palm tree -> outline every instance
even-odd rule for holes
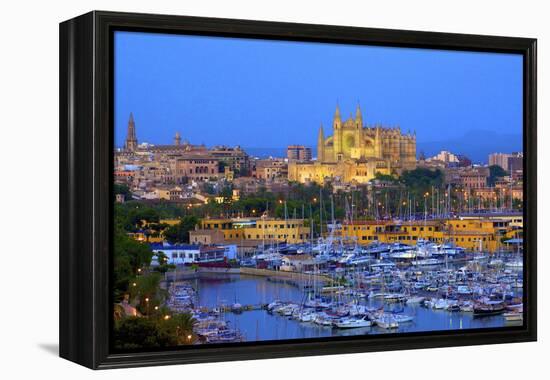
[[[170,331],[171,333],[175,334],[177,339],[178,345],[182,345],[193,344],[196,340],[196,336],[194,332],[194,328],[198,321],[194,318],[188,313],[174,314],[170,319],[165,320],[166,326]]]
[[[137,301],[141,313],[148,315],[155,310],[154,307],[162,304],[166,296],[166,290],[160,288],[161,275],[158,273],[149,273],[149,274],[138,277],[134,282],[130,284],[130,292],[131,298]]]

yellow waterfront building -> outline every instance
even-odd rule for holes
[[[404,170],[412,170],[416,168],[416,133],[402,133],[399,127],[387,127],[380,125],[364,125],[361,109],[357,106],[355,117],[351,116],[343,122],[338,105],[333,120],[333,134],[325,137],[322,124],[319,130],[317,146],[317,160],[313,162],[307,161],[290,161],[288,168],[288,177],[290,181],[323,183],[327,179],[335,179],[345,182],[365,183],[374,178],[377,173],[392,175],[399,175]]]
[[[348,241],[352,240],[361,245],[367,245],[376,241],[386,243],[402,243],[415,246],[419,239],[429,240],[435,243],[453,243],[465,249],[475,251],[480,250],[492,252],[506,248],[505,240],[523,238],[523,216],[519,213],[509,214],[470,215],[465,215],[458,218],[417,221],[379,220],[360,220],[338,224],[334,228],[334,236],[343,238]],[[302,219],[283,219],[260,217],[249,218],[207,218],[202,220],[196,228],[206,234],[212,231],[220,232],[218,240],[263,243],[268,244],[272,242],[285,242],[293,244],[311,241],[310,229]],[[164,238],[162,232],[157,236],[147,236],[144,231],[128,234],[137,240],[151,242],[163,242]],[[159,222],[171,225],[179,223],[179,219],[165,220]]]
[[[518,218],[511,216],[507,218],[474,217],[455,219],[446,219],[423,221],[356,221],[345,223],[335,229],[335,235],[356,240],[359,244],[364,245],[377,241],[385,243],[394,243],[398,242],[414,246],[419,239],[429,240],[436,243],[453,243],[465,249],[475,251],[480,250],[494,252],[502,248],[506,248],[504,241],[513,238],[522,238],[522,226],[517,223]]]
[[[300,219],[293,219],[257,218],[224,218],[212,219],[203,219],[200,224],[200,228],[205,230],[216,229],[222,231],[226,240],[263,240],[267,245],[270,241],[277,242],[298,243],[306,241],[310,238],[310,228],[305,225],[304,220]]]

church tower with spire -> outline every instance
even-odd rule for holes
[[[324,136],[323,125],[321,124],[319,129],[317,147],[317,161],[322,163],[325,159],[324,148],[325,141]]]
[[[361,149],[364,147],[363,130],[363,123],[362,114],[359,103],[357,105],[355,119],[354,143],[356,148]]]
[[[174,145],[176,146],[180,146],[181,144],[181,137],[179,132],[176,132],[174,139]]]
[[[355,119],[355,123],[356,129],[361,129],[363,126],[363,122],[361,109],[359,103],[357,105]]]
[[[342,123],[340,111],[339,104],[337,103],[333,121],[334,147],[334,156],[335,160],[339,160],[341,156],[343,148],[343,142]]]
[[[137,148],[138,143],[136,135],[134,118],[133,117],[133,113],[130,113],[127,130],[127,136],[125,142],[125,150],[130,152],[134,152]]]

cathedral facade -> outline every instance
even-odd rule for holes
[[[333,120],[333,134],[328,136],[324,135],[323,125],[319,128],[317,147],[317,160],[313,162],[289,162],[289,180],[301,182],[313,182],[322,183],[327,179],[335,179],[344,182],[364,183],[374,178],[377,173],[393,175],[399,175],[404,170],[411,170],[416,168],[416,133],[403,134],[399,127],[387,127],[380,125],[373,125],[369,126],[364,124],[361,109],[357,106],[355,117],[351,116],[346,120],[342,120],[339,107],[337,105]]]

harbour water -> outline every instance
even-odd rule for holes
[[[499,327],[509,326],[511,322],[506,322],[502,315],[497,315],[480,318],[475,318],[472,313],[429,309],[418,305],[388,304],[378,299],[369,299],[361,299],[359,303],[374,308],[384,307],[386,311],[397,311],[414,317],[413,321],[406,323],[400,323],[398,329],[387,330],[376,326],[356,329],[336,329],[329,326],[322,326],[313,323],[303,322],[275,313],[271,314],[266,309],[248,310],[240,313],[226,312],[222,315],[223,319],[228,322],[230,327],[240,331],[245,341],[253,341],[309,338],[404,332],[418,332]],[[216,274],[189,281],[190,285],[197,291],[197,303],[202,307],[213,308],[225,305],[229,306],[236,303],[244,305],[264,305],[277,300],[282,300],[286,302],[300,303],[304,302],[304,294],[301,289],[293,285],[271,281],[267,278],[257,276]]]

